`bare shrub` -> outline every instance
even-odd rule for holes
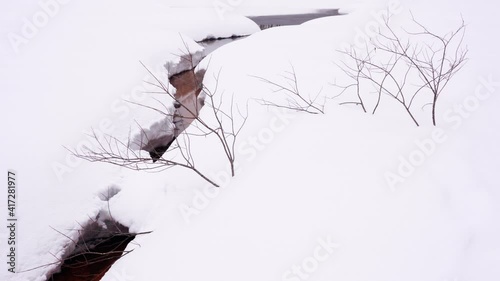
[[[463,44],[466,28],[463,19],[457,28],[446,34],[440,35],[432,31],[415,19],[412,13],[412,22],[417,31],[410,31],[403,29],[402,35],[392,24],[388,15],[384,20],[383,29],[379,29],[376,37],[371,39],[361,51],[352,46],[347,49],[339,51],[348,59],[338,64],[341,69],[353,83],[346,85],[334,84],[341,89],[340,95],[355,90],[356,101],[349,101],[341,104],[356,104],[361,106],[365,112],[375,113],[379,107],[383,96],[389,96],[401,105],[418,127],[419,123],[414,114],[415,102],[417,98],[428,100],[421,108],[431,104],[432,109],[431,114],[433,125],[436,125],[436,107],[439,98],[453,77],[466,64],[468,49]],[[366,93],[371,90],[377,94],[376,102],[372,105],[366,102]]]
[[[311,114],[324,114],[324,110],[326,99],[321,102],[318,101],[320,97],[321,91],[320,91],[313,97],[302,93],[299,87],[298,80],[295,69],[292,64],[291,70],[286,72],[285,75],[280,75],[286,82],[280,83],[263,77],[255,76],[251,76],[265,83],[269,84],[273,89],[273,93],[284,93],[286,100],[286,104],[282,104],[270,101],[267,99],[262,99],[258,101],[263,105],[288,109],[301,112],[305,112]]]
[[[205,70],[194,73],[195,66],[188,48],[182,59],[190,64],[195,86],[191,92],[180,95],[172,93],[167,85],[161,81],[158,77],[143,64],[144,67],[154,80],[150,84],[158,90],[147,93],[154,94],[159,94],[173,101],[173,106],[166,106],[164,101],[154,98],[160,107],[131,102],[136,105],[160,113],[165,119],[154,128],[145,128],[138,124],[139,134],[133,138],[129,132],[129,137],[125,140],[109,135],[98,136],[94,131],[91,137],[97,144],[95,148],[82,151],[70,150],[75,156],[93,162],[103,162],[134,170],[158,172],[174,167],[181,167],[192,171],[215,187],[220,186],[199,170],[196,164],[196,157],[192,152],[192,137],[209,137],[213,135],[221,145],[224,154],[230,164],[231,174],[235,176],[235,145],[238,135],[245,124],[248,117],[248,112],[242,113],[231,97],[228,111],[223,109],[223,93],[218,93],[219,75],[215,76],[216,82],[215,89],[209,89],[203,86],[202,80]],[[203,106],[209,113],[212,123],[200,117],[199,113]],[[165,131],[159,136],[151,137],[149,133],[160,128]],[[141,150],[149,152],[151,157],[147,157]],[[196,132],[186,132],[189,126]],[[203,91],[203,95],[198,95]]]

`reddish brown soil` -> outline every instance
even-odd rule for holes
[[[100,280],[116,260],[120,258],[129,242],[133,240],[135,236],[128,234],[119,234],[106,239],[101,242],[90,252],[83,253],[67,258],[61,267],[61,271],[47,280],[51,281],[96,281]]]
[[[202,82],[205,71],[199,71],[195,73],[194,69],[192,69],[173,76],[170,78],[170,82],[177,90],[176,94],[176,98],[180,98],[185,96],[194,91],[197,97],[202,89]]]

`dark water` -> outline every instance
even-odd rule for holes
[[[294,25],[298,25],[311,20],[324,17],[342,15],[339,13],[339,9],[326,9],[322,10],[318,10],[312,13],[299,14],[283,15],[277,15],[255,16],[249,16],[250,19],[257,23],[262,30],[273,27],[280,26]]]
[[[205,48],[204,52],[204,56],[206,56],[214,51],[219,48],[229,43],[237,41],[242,39],[246,37],[247,36],[240,36],[242,37],[237,37],[221,39],[209,40],[204,41],[200,42],[200,46],[201,45]]]

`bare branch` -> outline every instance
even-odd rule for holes
[[[145,65],[141,63],[154,82],[144,82],[160,90],[151,93],[167,95],[174,101],[173,107],[168,107],[162,100],[152,97],[160,108],[130,101],[126,102],[157,112],[163,116],[167,123],[173,126],[173,131],[170,136],[167,131],[157,139],[151,139],[148,134],[150,129],[146,129],[136,122],[139,129],[138,138],[132,139],[129,132],[129,137],[125,140],[109,135],[99,136],[93,129],[91,136],[95,144],[94,148],[79,151],[69,149],[74,156],[92,162],[102,162],[138,171],[153,172],[161,172],[174,167],[189,169],[214,186],[219,187],[217,183],[213,181],[197,168],[195,163],[196,155],[193,155],[191,137],[205,137],[214,135],[218,139],[231,166],[231,174],[235,176],[235,145],[237,138],[248,118],[248,110],[244,115],[234,103],[234,97],[230,99],[229,109],[223,109],[224,101],[223,93],[218,93],[219,80],[221,71],[215,76],[215,89],[211,91],[203,85],[202,80],[205,70],[201,70],[195,73],[195,68],[193,56],[189,50],[187,43],[181,37],[184,43],[185,52],[181,55],[181,59],[186,60],[190,63],[191,69],[184,74],[190,75],[189,87],[191,91],[185,95],[170,92],[169,87]],[[215,119],[215,125],[200,117],[199,112],[204,105]],[[198,96],[201,91],[205,91],[205,101],[199,100]],[[142,154],[138,149],[146,151],[150,153],[151,158]],[[198,132],[186,132],[188,125]],[[217,102],[215,96],[219,99]],[[168,79],[176,79],[172,77]]]
[[[299,88],[297,75],[294,67],[291,64],[291,71],[287,71],[286,74],[281,76],[286,80],[286,84],[275,82],[269,79],[258,76],[251,75],[251,77],[257,78],[259,80],[272,86],[275,93],[280,92],[284,92],[288,104],[284,105],[269,101],[264,99],[260,100],[261,104],[268,106],[283,108],[313,114],[324,114],[325,103],[318,103],[317,101],[321,92],[321,90],[314,98],[306,97],[300,92]]]
[[[402,106],[417,126],[419,125],[412,112],[411,108],[417,97],[429,92],[433,99],[429,102],[432,106],[432,122],[436,126],[436,107],[438,99],[452,78],[466,64],[468,51],[463,45],[466,27],[463,19],[456,29],[444,35],[434,33],[419,21],[411,14],[413,24],[417,27],[417,31],[409,31],[403,27],[404,34],[399,34],[391,23],[389,14],[384,20],[384,28],[379,30],[376,37],[366,44],[363,55],[354,46],[347,50],[339,51],[346,56],[351,64],[344,62],[337,64],[342,71],[355,82],[346,86],[338,86],[342,90],[338,96],[348,93],[354,88],[357,101],[353,102],[344,102],[340,104],[355,104],[362,105],[363,111],[367,111],[364,99],[364,91],[360,90],[360,80],[364,80],[378,89],[378,97],[373,108],[372,113],[376,112],[380,105],[383,94],[393,98]],[[408,82],[410,81],[418,81],[417,84]]]

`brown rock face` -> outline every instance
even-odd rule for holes
[[[175,97],[178,103],[180,103],[176,108],[174,119],[177,129],[175,136],[176,137],[183,131],[197,118],[200,111],[204,104],[198,99],[198,97],[203,88],[203,78],[205,74],[205,70],[200,70],[196,72],[192,69],[171,77],[170,82],[177,90]]]
[[[193,92],[197,98],[202,89],[202,83],[205,72],[205,70],[200,70],[195,73],[194,68],[190,70],[186,71],[173,76],[170,79],[170,83],[177,89],[176,95],[176,99],[180,99],[185,97]]]

